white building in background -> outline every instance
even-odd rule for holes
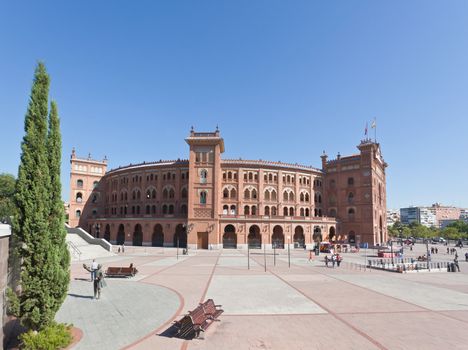
[[[438,222],[435,213],[429,208],[423,207],[419,207],[419,223],[424,226],[429,227],[436,227],[438,226]]]
[[[390,226],[394,224],[395,222],[400,221],[400,210],[389,209],[391,210],[387,210],[387,226]]]

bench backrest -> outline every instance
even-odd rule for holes
[[[194,309],[194,310],[189,312],[189,316],[191,317],[194,324],[201,324],[205,322],[207,318],[204,311],[202,306],[199,306]]]
[[[202,306],[206,314],[211,315],[215,314],[217,311],[215,304],[213,300],[214,299],[209,299],[203,303]]]

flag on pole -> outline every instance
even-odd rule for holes
[[[375,117],[371,125],[371,128],[375,129],[376,127],[376,119]]]
[[[368,124],[366,121],[365,132],[365,136],[369,135],[368,134]]]

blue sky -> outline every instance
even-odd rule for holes
[[[272,1],[115,1],[3,1],[0,5],[0,68],[1,172],[17,173],[24,120],[35,65],[38,60],[44,61],[51,76],[51,98],[57,101],[62,122],[64,199],[68,199],[69,156],[73,146],[82,157],[89,153],[100,159],[107,155],[111,168],[136,162],[187,157],[188,149],[183,140],[192,125],[198,130],[213,130],[218,123],[226,144],[225,158],[264,159],[320,166],[320,155],[324,149],[331,157],[355,153],[366,123],[377,117],[377,137],[389,167],[387,173],[388,208],[412,205],[429,205],[434,202],[468,207],[467,117],[468,113],[468,1]]]

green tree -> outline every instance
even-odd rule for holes
[[[10,174],[2,173],[0,176],[0,221],[9,221],[11,217],[15,215],[14,192],[15,192],[16,180],[14,176]]]
[[[446,228],[442,230],[442,235],[446,238],[455,240],[461,238],[461,234],[456,227],[447,227]]]
[[[54,271],[51,277],[52,279],[50,286],[54,304],[52,308],[56,313],[66,298],[70,277],[69,273],[70,259],[66,241],[65,218],[65,212],[63,203],[61,197],[62,188],[60,179],[61,161],[61,146],[62,148],[60,129],[60,123],[56,103],[52,101],[49,119],[49,131],[47,139],[47,145],[49,165],[50,183],[50,188],[49,192],[50,198],[49,231],[54,253]]]
[[[25,119],[25,135],[21,144],[22,151],[15,196],[18,213],[13,226],[15,244],[16,250],[15,255],[20,259],[21,269],[17,299],[12,301],[17,307],[17,315],[25,327],[36,330],[49,324],[54,318],[56,305],[51,287],[52,277],[56,272],[54,268],[54,252],[49,232],[50,200],[50,179],[48,163],[47,140],[48,95],[50,80],[43,63],[39,63],[36,68],[29,104]]]

